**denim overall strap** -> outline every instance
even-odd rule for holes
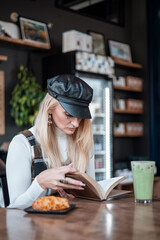
[[[27,130],[25,130],[19,133],[23,134],[26,137],[30,144],[32,149],[33,149],[34,153],[34,157],[32,159],[32,168],[31,166],[32,172],[32,179],[34,179],[38,174],[47,169],[47,166],[43,158],[41,148],[39,144],[36,140],[34,135],[33,135],[31,131]]]

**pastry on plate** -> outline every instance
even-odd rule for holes
[[[39,211],[45,211],[62,210],[70,207],[70,205],[68,199],[66,198],[51,196],[43,196],[45,197],[41,197],[35,200],[32,205],[32,208]]]

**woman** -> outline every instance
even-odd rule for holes
[[[7,177],[10,200],[9,208],[25,208],[31,206],[34,200],[42,196],[57,192],[62,196],[69,197],[74,197],[65,192],[65,189],[75,189],[84,190],[84,184],[80,181],[75,180],[69,177],[64,177],[68,173],[73,173],[77,171],[85,172],[88,165],[88,169],[87,173],[94,178],[93,136],[91,127],[89,105],[92,99],[93,91],[91,87],[82,80],[72,75],[60,75],[50,79],[49,79],[47,84],[48,92],[42,102],[36,119],[34,127],[15,136],[10,144],[7,159]]]

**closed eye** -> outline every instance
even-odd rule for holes
[[[73,116],[66,112],[65,115],[68,117],[73,117]]]

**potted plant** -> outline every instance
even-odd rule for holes
[[[42,89],[41,85],[36,82],[36,79],[32,72],[28,68],[21,65],[18,71],[17,78],[18,76],[18,81],[12,92],[12,96],[10,101],[11,107],[11,116],[14,117],[16,125],[19,126],[25,126],[30,127],[33,123],[37,113],[39,106],[39,105],[45,94],[45,93]]]

